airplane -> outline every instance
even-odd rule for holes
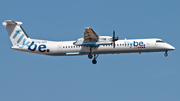
[[[119,40],[119,38],[115,36],[115,31],[113,31],[113,36],[99,36],[94,32],[92,28],[87,27],[86,29],[85,27],[84,37],[80,38],[75,41],[52,41],[35,39],[29,38],[29,37],[26,33],[21,26],[23,22],[16,22],[11,20],[7,20],[3,22],[3,26],[5,26],[13,46],[10,48],[15,50],[27,52],[40,54],[54,56],[68,56],[83,55],[87,55],[89,59],[92,59],[92,63],[95,64],[97,63],[97,60],[96,60],[100,53],[101,54],[109,54],[130,53],[139,53],[139,54],[143,52],[165,52],[164,56],[167,57],[168,55],[168,51],[176,50],[175,49],[175,48],[161,39],[156,38],[148,39],[129,39]]]

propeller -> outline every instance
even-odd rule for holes
[[[116,37],[115,36],[115,29],[113,32],[112,43],[113,41],[113,48],[115,48],[115,41],[116,41],[120,38]]]

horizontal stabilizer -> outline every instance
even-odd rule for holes
[[[22,22],[15,22],[11,20],[8,20],[4,22],[3,23],[4,26],[9,25],[22,25]]]

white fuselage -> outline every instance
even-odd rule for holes
[[[157,41],[162,39],[132,39],[128,40],[126,39],[124,40],[119,40],[115,42],[115,47],[114,49],[112,45],[100,45],[97,47],[93,47],[92,50],[92,54],[111,54],[118,53],[116,54],[123,53],[134,53],[139,52],[137,53],[146,52],[154,52],[167,51],[174,50],[175,48],[169,44],[164,42],[159,41]],[[80,55],[85,55],[89,54],[90,50],[90,46],[86,45],[82,46],[83,45],[79,46],[72,44],[76,41],[59,41],[61,42],[49,41],[41,40],[31,39],[34,43],[30,45],[23,46],[23,48],[20,46],[16,46],[10,47],[13,49],[23,51],[40,54],[56,56],[63,56]]]
[[[4,27],[5,26],[12,44],[13,45],[11,48],[16,50],[46,55],[55,56],[63,56],[84,55],[88,55],[88,58],[91,59],[93,64],[96,64],[97,62],[96,60],[100,53],[101,54],[112,54],[127,53],[131,53],[152,52],[156,52],[165,51],[165,56],[167,57],[168,56],[167,51],[174,50],[175,48],[169,44],[160,39],[132,39],[128,40],[126,39],[122,40],[118,40],[118,37],[115,37],[115,31],[113,31],[113,36],[99,36],[94,32],[92,28],[85,28],[85,32],[84,33],[83,38],[80,38],[75,41],[51,41],[43,40],[31,39],[23,29],[21,26],[23,22],[15,22],[11,20],[7,20],[2,23]]]

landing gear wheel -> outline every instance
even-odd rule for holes
[[[164,56],[167,57],[168,55],[167,51],[166,50]]]
[[[91,59],[93,58],[92,51],[92,47],[90,47],[90,53],[88,54],[88,58]]]
[[[169,55],[166,53],[163,55],[166,57]]]
[[[96,64],[97,62],[94,58],[92,61],[93,64]]]
[[[91,55],[90,53],[88,56],[89,59],[92,59],[93,57],[92,53]]]

